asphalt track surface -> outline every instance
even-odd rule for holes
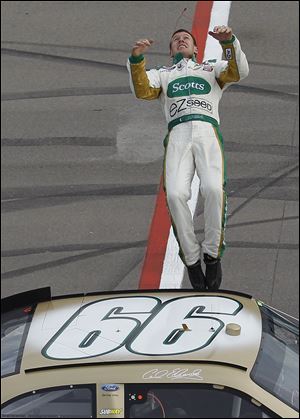
[[[2,243],[2,297],[23,291],[50,285],[53,295],[97,291],[138,288],[162,167],[163,150],[162,143],[166,127],[159,103],[136,100],[130,92],[125,63],[134,41],[141,37],[151,37],[156,41],[147,57],[147,67],[169,64],[168,49],[169,37],[183,8],[183,2],[171,1],[154,2],[16,1],[3,1],[1,5],[2,21]],[[229,24],[239,39],[250,63],[250,73],[247,79],[227,90],[221,102],[220,112],[228,169],[229,214],[226,235],[227,249],[223,258],[223,288],[249,293],[275,307],[297,317],[299,313],[299,214],[298,73],[299,50],[298,1],[233,1],[231,8]],[[187,11],[176,26],[191,29],[196,2],[184,2]],[[203,239],[203,203],[200,198],[196,211],[195,223],[199,239]],[[182,287],[191,288],[186,276]]]

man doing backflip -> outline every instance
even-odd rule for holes
[[[200,64],[196,62],[197,48],[194,36],[188,30],[180,29],[173,33],[170,43],[170,53],[174,65],[146,71],[144,54],[154,41],[147,39],[138,40],[134,45],[127,64],[130,75],[130,84],[133,92],[137,98],[149,100],[160,98],[168,125],[168,134],[165,140],[164,181],[167,203],[175,236],[179,245],[179,254],[188,271],[192,287],[199,290],[212,290],[220,287],[222,277],[221,260],[225,247],[224,232],[226,222],[227,200],[225,189],[226,179],[226,168],[223,151],[223,141],[219,128],[218,104],[224,90],[230,84],[244,79],[249,73],[247,60],[238,40],[228,26],[217,26],[209,34],[219,41],[223,51],[223,60],[208,60]],[[195,234],[192,216],[187,203],[191,196],[191,183],[196,169],[200,182],[200,191],[204,199],[205,238],[202,243],[203,257],[206,268],[204,276],[201,266],[201,247]]]

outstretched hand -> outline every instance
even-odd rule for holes
[[[215,26],[213,30],[208,32],[212,37],[219,41],[226,41],[231,39],[232,37],[232,30],[230,27],[226,26],[222,25],[224,26]]]
[[[132,52],[132,56],[137,56],[142,54],[147,51],[149,47],[153,44],[154,41],[151,39],[141,39],[137,41],[136,41],[134,46],[133,47]]]

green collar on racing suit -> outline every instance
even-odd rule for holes
[[[173,58],[173,64],[177,64],[178,63],[184,58],[182,53],[180,52],[176,54]],[[193,56],[191,58],[194,62],[198,62],[196,60],[196,57],[194,53]]]

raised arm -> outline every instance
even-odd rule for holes
[[[153,69],[146,72],[144,54],[152,44],[154,41],[146,39],[142,39],[137,41],[133,47],[131,54],[127,63],[127,67],[130,75],[130,83],[131,89],[137,98],[142,99],[150,100],[157,99],[161,92],[161,87],[160,78],[158,70]]]
[[[215,68],[216,74],[216,78],[219,85],[222,89],[227,85],[234,82],[238,82],[248,76],[249,70],[248,62],[244,53],[241,49],[240,43],[236,37],[232,32],[232,29],[226,26],[216,26],[213,32],[209,32],[209,34],[219,41],[221,46],[223,50],[223,60],[217,63]]]

